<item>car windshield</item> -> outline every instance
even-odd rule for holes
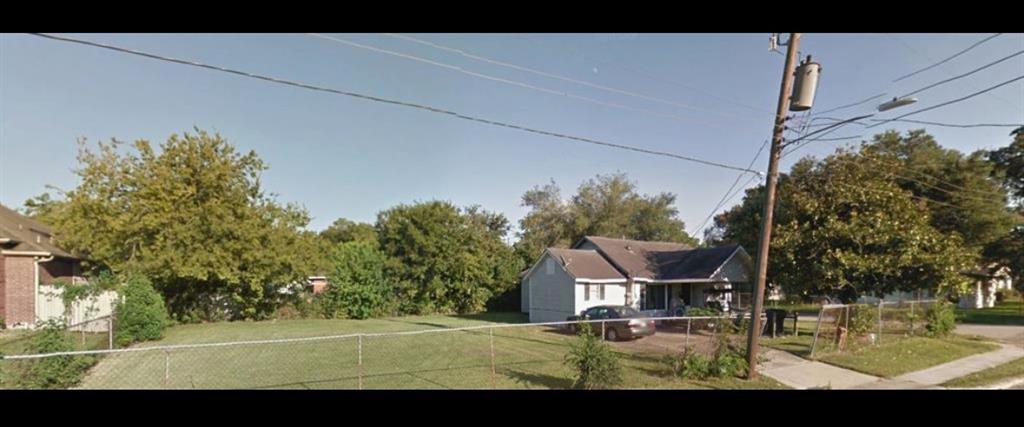
[[[630,307],[617,307],[616,310],[622,317],[637,317],[641,314],[636,310]]]

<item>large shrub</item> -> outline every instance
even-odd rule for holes
[[[952,304],[942,301],[935,303],[927,312],[925,316],[927,322],[926,329],[928,335],[934,337],[940,337],[948,335],[955,327],[955,312]]]
[[[163,300],[161,296],[146,278],[135,276],[128,279],[122,287],[120,293],[122,300],[117,302],[114,307],[116,339],[118,345],[122,346],[141,341],[160,339],[169,323],[168,313]]]
[[[327,276],[329,285],[326,291],[320,298],[322,314],[327,318],[344,317],[363,319],[379,316],[387,313],[393,305],[394,299],[391,286],[385,277],[384,268],[386,257],[377,247],[376,243],[356,240],[340,244],[333,250],[331,257],[331,269]]]
[[[62,389],[70,387],[78,383],[84,375],[87,369],[95,363],[95,356],[83,355],[63,355],[36,359],[24,372],[19,382],[18,386],[22,388],[39,389]],[[66,326],[62,319],[54,319],[44,323],[42,328],[32,339],[30,349],[33,354],[74,351],[74,346],[73,342],[66,332]]]
[[[621,383],[621,369],[619,356],[613,350],[610,345],[605,342],[599,337],[590,332],[590,324],[582,324],[580,336],[571,345],[570,351],[566,356],[565,362],[574,372],[575,376],[573,386],[579,388],[588,389],[595,389],[610,388]]]

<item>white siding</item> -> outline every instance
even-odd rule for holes
[[[749,257],[744,256],[744,252],[736,252],[721,269],[716,276],[712,277],[714,281],[719,281],[735,283],[741,283],[750,282],[750,272],[744,259],[749,260]]]
[[[521,313],[527,313],[530,311],[529,288],[529,277],[525,277],[521,282]]]
[[[600,300],[600,288],[601,284],[589,284],[593,291],[592,297],[588,300],[585,299],[586,283],[576,283],[574,293],[574,313],[578,313],[591,307],[603,305],[625,305],[625,293],[626,287],[624,283],[618,284],[603,284],[605,288],[605,298]]]
[[[574,314],[574,286],[575,280],[551,258],[549,254],[545,254],[540,262],[546,264],[550,263],[555,266],[550,271],[545,264],[534,269],[526,279],[529,284],[529,316],[530,322],[546,322],[563,321],[569,316]]]

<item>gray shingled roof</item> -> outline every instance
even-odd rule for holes
[[[52,231],[49,227],[0,204],[0,238],[11,239],[10,243],[0,245],[0,249],[8,251],[45,252],[55,256],[74,259],[79,259],[51,242]]]
[[[604,257],[629,276],[657,280],[684,280],[707,279],[724,265],[739,247],[739,245],[731,245],[712,248],[699,248],[695,249],[683,244],[668,242],[653,242],[592,236],[587,236],[575,246],[579,247],[587,241],[593,243]]]
[[[603,257],[597,252],[593,250],[561,249],[562,248],[549,248],[548,251],[571,275],[578,279],[608,280],[613,279],[618,279],[625,280],[625,277],[617,270]]]

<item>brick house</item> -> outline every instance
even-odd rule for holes
[[[55,245],[50,228],[0,204],[0,318],[5,327],[33,327],[38,316],[38,308],[40,303],[39,286],[53,283],[59,277],[73,282],[80,279],[80,259]]]

